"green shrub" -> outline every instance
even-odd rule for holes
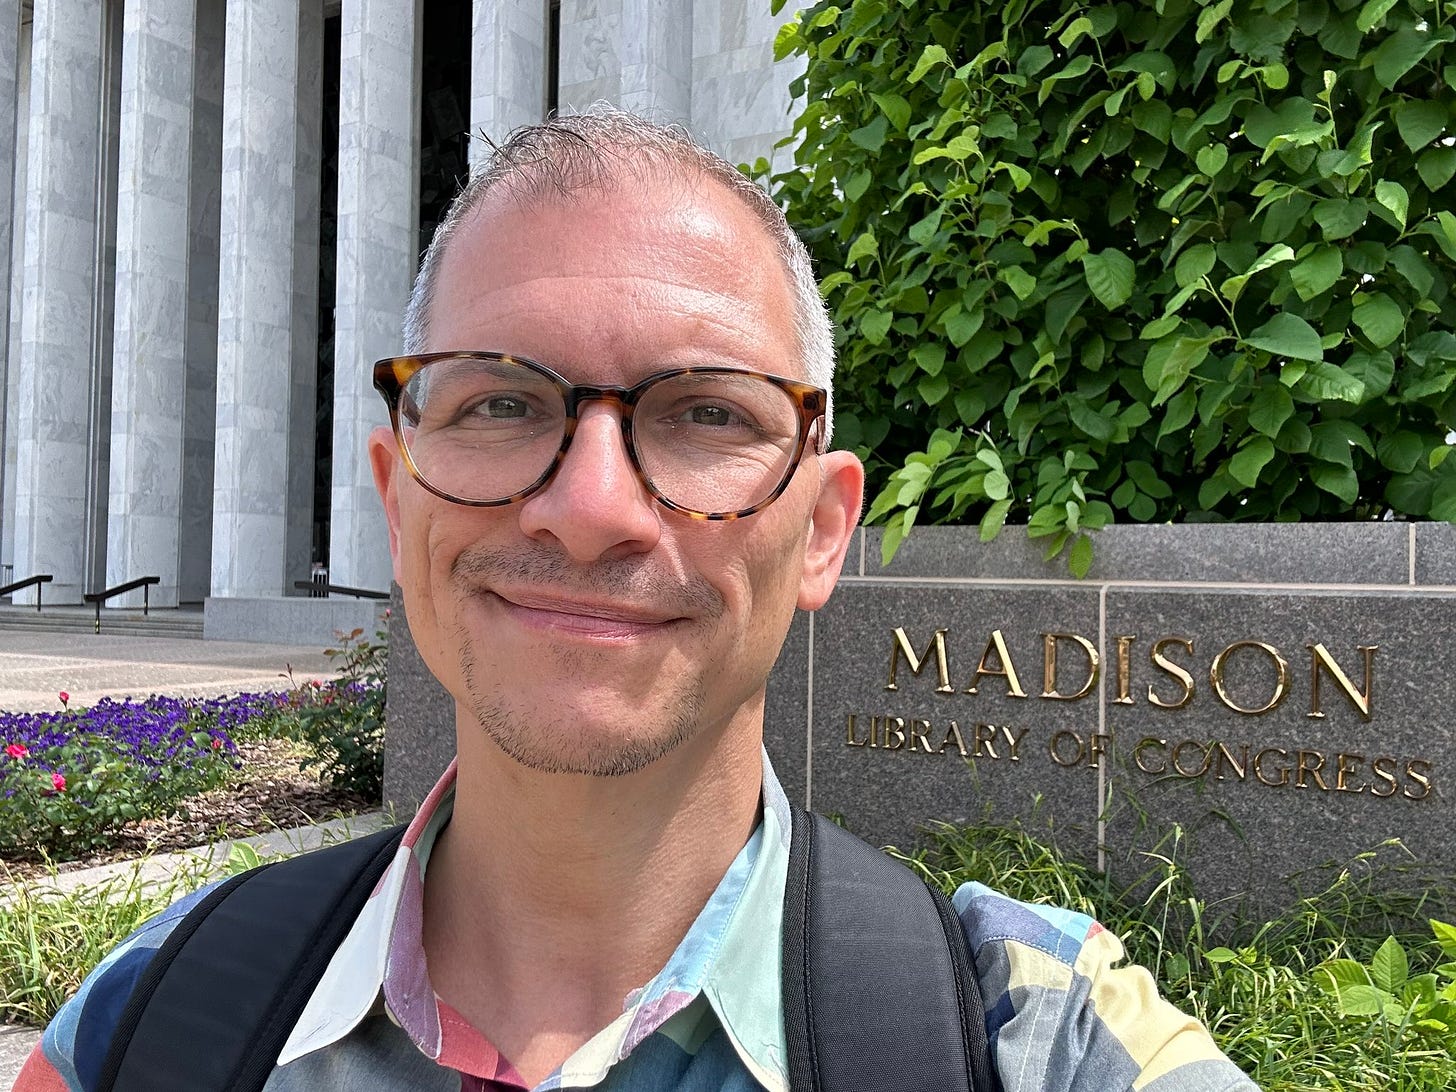
[[[820,0],[782,30],[776,52],[806,57],[807,71],[794,87],[807,104],[793,125],[797,168],[775,177],[777,193],[814,252],[842,338],[837,436],[866,459],[888,556],[915,521],[980,522],[983,538],[1018,520],[1054,554],[1070,543],[1072,571],[1085,572],[1092,553],[1085,532],[1114,522],[1376,518],[1388,511],[1411,518],[1456,519],[1456,466],[1445,438],[1456,422],[1456,214],[1448,207],[1456,161],[1456,2],[1445,0],[1149,0],[1085,5],[1056,0]]]
[[[300,767],[319,771],[320,778],[335,788],[343,789],[372,801],[382,797],[383,755],[387,657],[387,632],[377,630],[375,642],[363,637],[362,628],[351,632],[338,634],[340,645],[324,652],[339,665],[339,677],[330,683],[310,683],[296,689],[291,698],[292,724],[284,729],[309,750]]]

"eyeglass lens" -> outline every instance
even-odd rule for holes
[[[638,463],[653,489],[672,504],[701,513],[726,513],[750,508],[769,497],[787,476],[798,446],[799,412],[793,397],[771,381],[750,373],[692,372],[659,379],[641,391],[632,415],[631,436]],[[402,439],[417,471],[431,486],[465,501],[499,502],[530,488],[547,473],[561,447],[568,419],[561,389],[549,378],[513,362],[463,357],[432,361],[405,383],[400,400]]]

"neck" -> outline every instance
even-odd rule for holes
[[[425,888],[425,945],[433,987],[534,1083],[621,1012],[624,997],[660,971],[749,837],[759,818],[761,704],[734,723],[701,733],[640,772],[613,777],[549,774],[524,768],[503,754],[468,721],[461,721],[455,812],[430,857]]]

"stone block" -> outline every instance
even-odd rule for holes
[[[414,812],[455,754],[455,709],[453,700],[426,666],[410,634],[401,592],[394,584],[389,631],[388,688],[386,702],[386,739],[384,763],[384,800],[387,807],[392,805],[401,817]]]
[[[1421,585],[1435,585],[1456,586],[1456,526],[1448,523],[1421,523],[1414,526],[1415,543],[1414,552],[1414,583]]]
[[[298,597],[208,597],[204,603],[204,639],[260,643],[337,646],[337,633],[361,629],[371,638],[383,621],[384,602],[375,600],[317,599]]]
[[[857,583],[841,586],[813,621],[811,807],[819,813],[843,817],[849,828],[876,843],[910,846],[921,823],[1027,818],[1069,852],[1086,859],[1095,856],[1102,762],[1096,693],[1070,700],[1045,697],[1043,632],[1097,635],[1098,601],[1096,589],[1065,587],[937,587]],[[1060,640],[1054,689],[1071,697],[1083,689],[1091,669],[1085,653],[1069,638]],[[775,672],[793,672],[798,666],[786,659]]]
[[[1107,527],[1093,536],[1094,558],[1087,581],[1107,581],[1352,585],[1408,583],[1409,576],[1409,525],[1391,522],[1364,523],[1133,525]],[[880,566],[882,529],[865,528],[863,576],[929,576],[1014,580],[1037,579],[1072,579],[1064,557],[1043,562],[1043,542],[1028,540],[1023,527],[1008,525],[992,543],[981,543],[976,532],[956,527],[918,527],[903,541],[889,567]]]
[[[1171,854],[1190,871],[1201,896],[1269,908],[1326,887],[1342,865],[1396,837],[1419,864],[1411,883],[1426,875],[1456,875],[1449,820],[1456,752],[1449,667],[1456,596],[1444,594],[1198,591],[1183,589],[1113,589],[1107,594],[1105,628],[1110,655],[1104,680],[1109,735],[1113,736],[1112,795],[1106,830],[1111,868],[1138,871],[1150,860],[1143,853]],[[1449,881],[1433,889],[1448,913],[1455,908]],[[1128,635],[1125,676],[1116,653],[1119,635]],[[1156,665],[1156,653],[1172,666]]]

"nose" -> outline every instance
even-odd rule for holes
[[[661,534],[661,510],[646,489],[632,465],[623,435],[619,413],[608,405],[595,403],[582,407],[573,437],[554,477],[520,506],[519,515],[522,532],[536,539],[554,538],[573,559],[583,563],[649,551],[656,546]]]

